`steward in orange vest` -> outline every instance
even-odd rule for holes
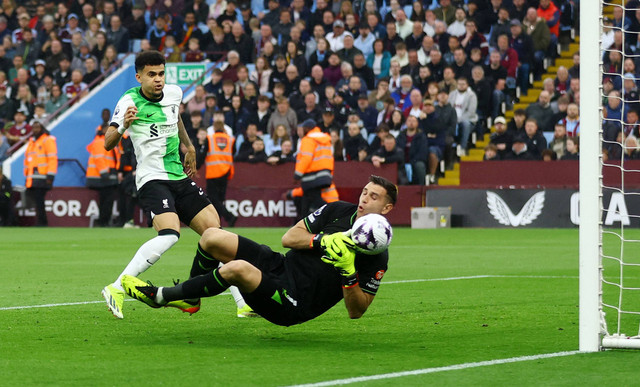
[[[118,226],[124,226],[129,227],[134,226],[133,220],[134,208],[137,201],[137,191],[135,183],[135,170],[137,166],[137,162],[132,141],[127,130],[123,135],[117,147],[119,155],[119,161],[117,166],[119,183],[118,190],[119,195],[118,202],[118,207],[120,215]]]
[[[300,147],[297,154],[296,159],[294,178],[301,181],[301,187],[303,191],[303,196],[301,204],[301,211],[298,215],[299,218],[305,217],[309,213],[325,204],[321,194],[323,188],[331,187],[332,181],[332,177],[334,166],[333,147],[332,147],[330,135],[321,131],[316,125],[314,120],[308,119],[301,125],[304,136],[301,140]]]
[[[237,218],[227,210],[224,204],[228,182],[234,177],[233,152],[235,139],[226,133],[223,122],[217,121],[213,123],[214,133],[207,136],[207,151],[205,159],[207,186],[207,196],[217,211],[219,215],[225,219],[230,227],[234,227]]]
[[[32,129],[32,136],[28,142],[24,160],[24,172],[26,179],[26,183],[27,193],[34,202],[36,207],[38,226],[46,226],[48,223],[46,215],[44,200],[47,191],[51,189],[56,175],[58,166],[57,145],[55,137],[51,136],[46,128],[39,122],[35,122]]]
[[[86,176],[86,187],[97,190],[99,194],[99,205],[100,215],[98,221],[98,226],[107,227],[112,216],[114,197],[118,184],[117,171],[120,155],[116,148],[107,151],[104,146],[105,142],[104,129],[101,124],[96,131],[96,135],[93,140],[86,148],[89,154]]]

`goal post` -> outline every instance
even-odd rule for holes
[[[600,299],[601,295],[600,274],[600,254],[602,246],[601,237],[601,219],[602,215],[601,194],[602,169],[601,160],[601,126],[602,122],[601,111],[602,78],[601,73],[601,41],[602,1],[582,1],[580,7],[580,82],[581,86],[580,103],[580,120],[581,124],[580,141],[580,189],[579,260],[579,351],[592,352],[600,350]]]
[[[639,148],[637,135],[639,123],[627,121],[627,112],[638,111],[639,99],[636,86],[640,84],[640,48],[637,43],[640,32],[626,29],[624,21],[618,27],[607,24],[607,29],[613,30],[613,43],[603,47],[604,12],[614,11],[614,15],[632,19],[640,8],[625,8],[626,0],[581,1],[580,20],[580,88],[580,210],[579,244],[579,349],[586,353],[610,348],[640,349],[640,216],[640,169],[636,160]],[[632,40],[628,49],[624,42],[627,38]],[[604,158],[603,146],[609,150]]]

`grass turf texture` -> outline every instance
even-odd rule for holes
[[[349,320],[342,302],[319,318],[304,324],[287,328],[276,326],[261,319],[240,319],[235,316],[235,304],[228,293],[204,300],[202,311],[190,317],[173,309],[154,310],[136,301],[125,301],[124,320],[115,320],[101,300],[100,289],[118,275],[140,244],[155,235],[151,229],[2,229],[0,233],[0,307],[97,301],[89,304],[0,311],[0,365],[3,385],[120,385],[124,384],[167,385],[285,385],[315,382],[574,350],[578,347],[578,230],[445,229],[433,230],[395,229],[389,271],[373,304],[361,320]],[[592,354],[584,354],[365,382],[366,385],[614,385],[637,384],[637,368],[640,352],[618,350]],[[185,228],[180,241],[141,277],[162,285],[170,284],[172,278],[187,278],[198,235]],[[283,229],[240,229],[236,232],[279,249]],[[452,278],[491,275],[485,278]]]

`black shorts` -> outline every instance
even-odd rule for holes
[[[175,181],[169,180],[153,180],[144,184],[139,191],[139,203],[145,211],[151,212],[152,217],[164,213],[172,212],[177,214],[182,222],[189,225],[194,217],[203,209],[211,204],[203,190],[199,187],[189,178]]]
[[[247,304],[265,319],[277,325],[288,326],[304,322],[297,307],[297,302],[293,297],[291,283],[288,279],[284,263],[284,257],[281,253],[275,252],[268,246],[259,244],[245,237],[238,236],[238,250],[235,259],[247,261],[262,271],[262,280],[258,289],[252,293],[241,292]]]

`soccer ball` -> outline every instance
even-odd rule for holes
[[[356,246],[356,250],[365,254],[374,255],[385,251],[390,244],[393,236],[392,227],[384,216],[377,214],[368,214],[357,219],[353,225],[351,231],[351,237]]]

